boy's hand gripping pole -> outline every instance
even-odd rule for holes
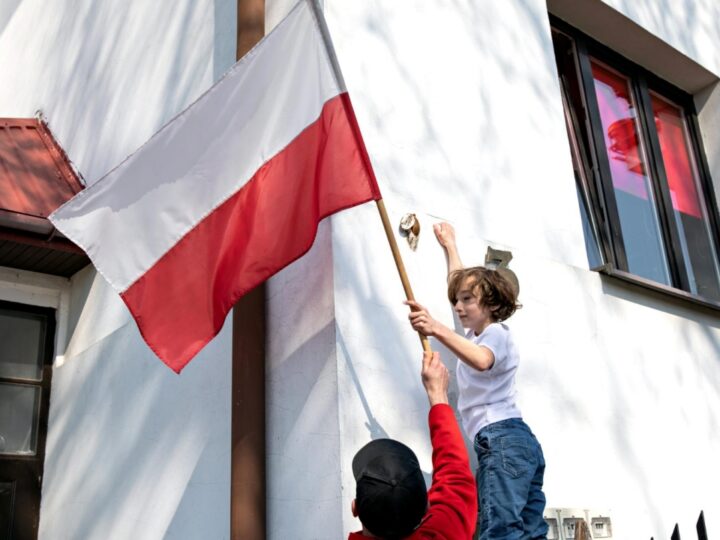
[[[401,281],[407,300],[411,301],[415,300],[405,269],[389,220],[382,198],[375,201],[376,202],[381,219],[391,250]],[[425,352],[431,352],[432,350],[426,336],[418,332],[421,341],[422,347]]]

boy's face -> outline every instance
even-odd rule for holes
[[[490,311],[486,306],[481,303],[481,299],[477,297],[473,294],[472,289],[474,283],[472,278],[466,278],[461,287],[457,295],[457,300],[454,305],[454,309],[464,327],[471,329],[478,335],[490,324],[493,322]]]

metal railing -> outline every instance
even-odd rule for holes
[[[707,531],[704,518],[704,512],[701,510],[698,520],[696,524],[696,528],[697,536],[698,540],[708,540]],[[681,540],[681,538],[678,524],[676,523],[671,536],[669,540]],[[652,536],[650,540],[655,540]]]

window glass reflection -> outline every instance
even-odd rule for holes
[[[41,345],[44,332],[44,320],[40,317],[33,314],[27,314],[12,310],[0,309],[0,377],[18,378],[39,381],[42,376],[42,349]]]
[[[587,256],[590,268],[597,268],[603,264],[598,238],[597,226],[591,204],[591,192],[593,188],[589,174],[590,168],[588,159],[590,139],[585,123],[578,120],[583,117],[584,112],[577,70],[577,61],[574,43],[570,37],[560,32],[553,30],[552,34],[557,68],[560,79],[562,101],[576,183],[576,190],[578,199]]]
[[[40,398],[40,388],[35,386],[0,383],[0,454],[33,455],[36,450],[38,421]]]
[[[592,72],[613,185],[628,265],[628,271],[651,280],[670,285],[670,278],[650,178],[647,170],[645,154],[638,133],[636,107],[626,78],[592,60]]]
[[[680,108],[667,100],[651,92],[651,102],[665,171],[671,196],[674,218],[679,234],[682,251],[682,260],[686,268],[690,282],[690,292],[714,299],[720,299],[720,275],[717,264],[717,259],[711,236],[706,208],[698,194],[699,188],[699,178],[697,169],[690,147],[686,121]]]

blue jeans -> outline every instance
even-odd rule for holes
[[[542,539],[546,538],[548,528],[543,516],[546,499],[542,489],[545,464],[541,446],[527,425],[518,417],[490,424],[479,431],[474,440],[474,447],[478,457],[477,484],[479,508],[477,529],[481,540]]]

